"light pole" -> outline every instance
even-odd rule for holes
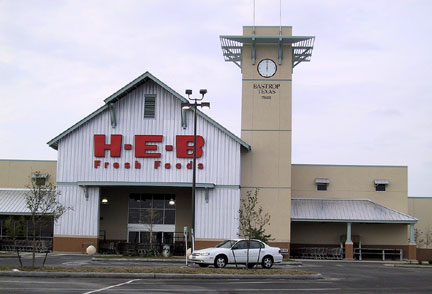
[[[192,95],[192,90],[188,89],[184,92],[188,95],[188,100],[194,101],[192,102],[194,103],[188,102],[181,103],[182,110],[185,106],[186,107],[192,108],[194,112],[194,133],[193,156],[193,168],[192,191],[192,221],[191,228],[192,250],[193,253],[194,249],[194,240],[195,218],[195,204],[196,182],[196,144],[197,136],[196,132],[197,126],[197,107],[210,107],[210,102],[204,102],[198,103],[198,101],[202,101],[207,91],[206,89],[200,89],[201,98],[191,98],[190,95]]]

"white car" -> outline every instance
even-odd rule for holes
[[[234,239],[232,240],[225,240],[214,247],[200,250],[196,250],[189,256],[188,260],[193,263],[197,264],[201,267],[206,267],[213,264],[216,268],[222,268],[229,264],[248,264],[249,268],[261,263],[262,268],[272,268],[273,263],[281,263],[283,258],[278,247],[271,247],[261,241],[257,240]],[[247,255],[249,255],[248,262],[247,261]],[[249,254],[248,251],[248,246],[249,248]]]

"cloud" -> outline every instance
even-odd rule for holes
[[[224,62],[219,43],[219,34],[242,34],[242,25],[253,25],[253,1],[172,1],[87,1],[84,6],[81,1],[0,1],[0,97],[2,104],[0,111],[0,158],[56,159],[57,153],[46,146],[46,142],[102,105],[104,99],[144,72],[149,71],[180,93],[190,87],[196,92],[201,88],[207,88],[211,109],[205,111],[236,134],[240,134],[241,88],[241,71],[234,64]],[[431,168],[424,154],[431,154],[432,105],[431,94],[432,56],[427,53],[432,51],[432,21],[429,16],[432,6],[430,1],[337,1],[297,0],[282,2],[282,25],[293,25],[294,34],[317,36],[311,63],[301,63],[293,71],[293,162],[306,163],[369,164],[409,164],[410,195],[428,195],[424,183],[429,181]],[[256,25],[279,25],[279,1],[256,0]]]

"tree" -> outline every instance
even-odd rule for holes
[[[424,241],[423,236],[422,238],[423,233],[420,229],[416,228],[414,229],[415,239],[418,247],[422,247],[424,243]]]
[[[258,197],[259,189],[256,188],[254,192],[250,191],[246,191],[246,197],[241,200],[239,214],[240,227],[239,230],[240,235],[249,240],[254,239],[260,240],[264,242],[269,242],[271,235],[265,233],[265,226],[270,224],[270,216],[268,213],[264,213],[263,208],[258,203]],[[246,266],[249,267],[249,253],[250,241],[248,244]]]
[[[73,208],[63,206],[58,199],[60,193],[56,191],[56,186],[51,183],[44,181],[40,181],[41,178],[46,178],[50,175],[44,175],[37,171],[35,173],[26,193],[26,206],[30,213],[31,230],[32,240],[32,267],[35,267],[36,240],[37,228],[46,223],[51,221],[55,222],[68,210]]]
[[[149,234],[149,243],[151,248],[153,244],[153,238],[154,238],[153,234],[154,226],[155,224],[159,223],[160,218],[161,216],[159,212],[152,206],[151,207],[143,211],[141,211],[141,223],[146,225],[148,229]]]
[[[428,226],[425,231],[425,242],[426,248],[431,248],[432,246],[432,231],[431,226]]]

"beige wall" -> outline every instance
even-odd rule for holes
[[[54,184],[56,183],[56,167],[57,163],[56,161],[40,160],[0,160],[0,187],[5,188],[24,188],[30,184],[31,178],[33,173],[37,171],[44,173],[49,174],[48,181]]]
[[[106,187],[101,190],[101,199],[105,197],[109,200],[108,204],[100,204],[100,231],[106,231],[106,240],[127,240],[128,218],[128,198],[130,193],[172,193],[176,195],[176,208],[175,231],[178,232],[183,232],[183,227],[186,226],[191,227],[191,194],[190,189],[182,188],[153,188],[131,187]]]
[[[320,223],[298,222],[294,222],[291,224],[292,230],[291,243],[296,244],[334,245],[339,245],[341,236],[346,235],[347,229],[347,225],[342,223]],[[408,225],[404,224],[362,224],[352,223],[352,236],[360,236],[363,247],[369,245],[407,245],[408,243],[407,235]]]
[[[409,215],[415,217],[419,220],[415,227],[417,231],[416,238],[417,246],[423,248],[432,248],[432,197],[408,197],[409,211]]]
[[[310,165],[292,164],[292,198],[352,198],[369,199],[377,203],[404,213],[408,213],[408,198],[407,167],[401,166],[354,166],[332,165]],[[330,181],[327,191],[316,191],[315,178],[328,178]],[[374,179],[385,179],[390,180],[385,192],[375,192]]]

